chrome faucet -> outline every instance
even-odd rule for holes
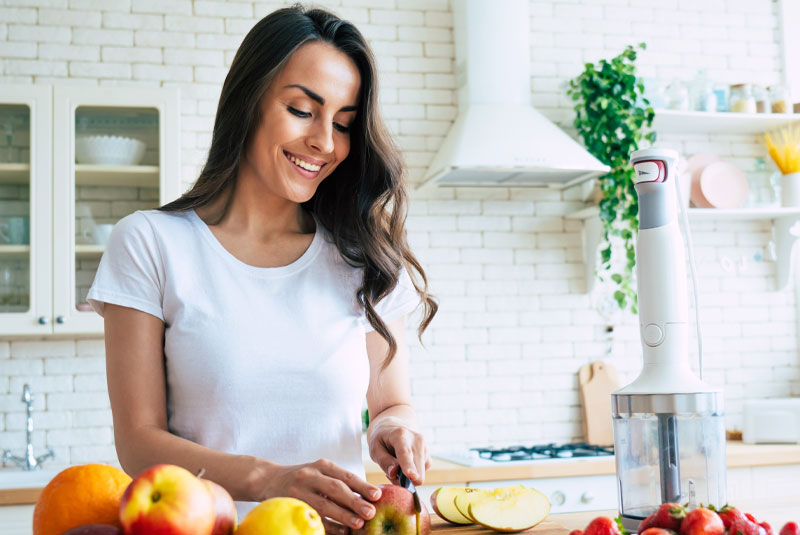
[[[3,450],[2,461],[4,465],[9,461],[19,466],[26,471],[32,471],[40,467],[43,461],[54,458],[54,453],[52,449],[48,448],[46,453],[38,457],[35,456],[33,450],[33,401],[34,397],[28,384],[24,384],[21,401],[26,403],[27,422],[26,433],[26,454],[24,458],[12,455],[10,450]]]

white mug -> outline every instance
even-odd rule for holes
[[[95,244],[100,245],[105,245],[108,241],[114,226],[114,224],[96,224],[89,230],[84,230],[83,237]]]

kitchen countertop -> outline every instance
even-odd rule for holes
[[[615,474],[615,464],[613,458],[594,460],[590,462],[565,460],[560,462],[523,465],[506,465],[482,467],[468,467],[440,459],[434,457],[431,469],[426,472],[425,485],[463,484],[467,482],[501,480],[570,477]],[[727,442],[727,464],[728,468],[793,464],[800,464],[800,445],[749,445],[737,441]],[[26,489],[0,489],[0,505],[35,503],[41,491],[40,487]],[[383,484],[388,482],[378,465],[371,461],[365,461],[367,480],[374,484]]]
[[[431,468],[426,472],[425,485],[441,485],[480,481],[567,477],[616,474],[615,462],[612,457],[589,461],[571,460],[533,464],[502,465],[481,467],[469,467],[440,459],[434,457]],[[728,441],[727,446],[727,464],[728,468],[793,464],[800,464],[800,445],[755,445],[745,444],[739,441]],[[382,484],[388,482],[378,464],[366,460],[365,465],[368,482],[375,484]]]

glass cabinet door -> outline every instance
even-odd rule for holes
[[[63,159],[63,178],[55,170],[54,209],[56,241],[54,245],[54,332],[102,332],[102,320],[91,308],[86,299],[114,225],[126,216],[138,210],[155,209],[173,198],[167,192],[167,168],[174,183],[178,183],[175,147],[172,155],[166,154],[170,145],[165,138],[165,128],[172,120],[166,118],[173,108],[168,104],[170,92],[127,88],[92,88],[88,91],[75,92],[73,88],[55,88],[56,132],[63,131],[65,135],[61,141],[56,137],[56,168]],[[180,133],[172,129],[172,136],[177,140]],[[177,94],[174,109],[177,114]]]
[[[31,187],[30,164],[30,108],[26,105],[0,104],[0,313],[23,313],[30,310],[31,265],[30,244]]]
[[[73,305],[77,311],[92,312],[86,298],[113,226],[122,218],[138,210],[149,210],[159,207],[161,196],[159,178],[159,114],[156,108],[123,108],[80,106],[75,111],[75,126],[74,223],[75,263]]]
[[[52,98],[49,88],[16,88],[8,86],[0,88],[0,334],[13,334],[46,333],[50,331],[49,318],[51,293],[50,276],[50,194],[51,130],[48,123]]]

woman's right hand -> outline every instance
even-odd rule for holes
[[[326,459],[321,459],[311,463],[290,466],[272,465],[272,469],[266,473],[261,500],[279,496],[289,496],[302,500],[314,508],[321,515],[327,533],[341,535],[349,533],[348,527],[356,529],[363,527],[364,521],[374,517],[376,507],[367,500],[377,500],[380,496],[380,489]]]

